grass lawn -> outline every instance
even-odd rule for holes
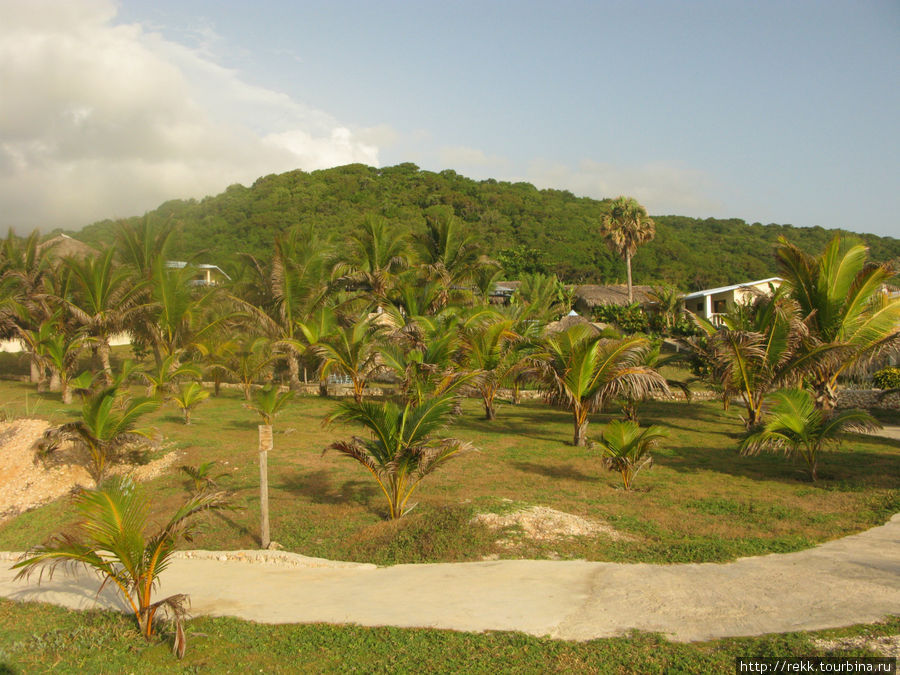
[[[569,413],[535,402],[502,405],[494,422],[483,421],[479,400],[468,400],[447,433],[473,442],[481,451],[459,457],[421,484],[416,510],[397,524],[385,521],[387,503],[373,479],[359,465],[335,453],[321,454],[328,443],[360,432],[355,427],[322,427],[322,419],[335,408],[333,400],[300,396],[275,421],[275,450],[269,454],[271,537],[286,549],[317,557],[383,563],[475,560],[492,554],[504,558],[568,558],[628,562],[702,562],[801,549],[880,524],[900,509],[900,443],[879,437],[847,436],[839,450],[824,455],[818,484],[809,483],[802,466],[777,455],[743,458],[735,451],[743,430],[735,407],[725,414],[718,403],[646,403],[641,409],[641,424],[659,424],[670,430],[670,441],[654,453],[655,465],[638,476],[633,493],[619,489],[618,475],[602,470],[596,450],[571,446],[572,425]],[[229,475],[220,482],[233,491],[240,511],[205,516],[205,527],[192,545],[197,548],[234,549],[258,547],[257,419],[234,390],[197,407],[192,426],[183,425],[180,413],[170,402],[145,421],[183,455],[178,464],[198,464],[215,458]],[[501,536],[470,520],[475,512],[503,512],[535,504],[607,522],[629,537],[617,540],[602,535],[536,543],[509,531]],[[0,550],[22,550],[43,540],[73,516],[68,500],[59,500],[0,525]],[[74,419],[78,405],[62,406],[57,394],[35,394],[31,384],[0,380],[0,407],[7,415],[24,416],[26,395],[35,415],[59,422]],[[168,513],[188,494],[185,478],[174,470],[148,484],[159,513]],[[609,415],[595,415],[588,432],[596,435]],[[498,538],[512,539],[513,547],[498,547]]]
[[[735,657],[810,656],[880,656],[864,647],[832,650],[816,644],[814,640],[856,636],[875,637],[900,633],[900,619],[836,630],[717,640],[705,643],[672,643],[655,634],[637,633],[621,638],[566,642],[514,633],[493,632],[478,634],[428,629],[373,628],[316,624],[269,626],[227,618],[198,618],[187,623],[188,647],[184,661],[176,661],[171,653],[171,636],[162,635],[148,643],[140,638],[133,619],[114,612],[75,612],[44,604],[21,604],[0,599],[0,673],[61,672],[102,673],[216,672],[221,673],[341,672],[392,673],[460,672],[473,673],[731,673]]]

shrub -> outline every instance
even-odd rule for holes
[[[894,367],[886,367],[876,372],[873,376],[873,382],[875,387],[881,389],[889,389],[900,388],[900,368]]]

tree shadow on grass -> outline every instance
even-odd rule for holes
[[[287,475],[277,487],[293,494],[307,497],[313,503],[330,505],[356,503],[371,512],[381,514],[379,510],[373,508],[371,504],[374,498],[379,492],[378,488],[374,481],[352,480],[344,481],[339,487],[335,487],[331,479],[332,474],[324,470],[319,470],[306,473],[297,472]]]
[[[726,433],[730,440],[729,446],[718,447],[682,445],[672,448],[672,454],[653,456],[657,464],[682,473],[696,473],[700,471],[709,471],[761,481],[775,481],[843,491],[852,491],[868,488],[889,489],[897,487],[897,477],[900,473],[900,453],[880,452],[867,449],[854,449],[853,444],[862,437],[848,436],[839,448],[822,452],[818,460],[819,481],[812,483],[804,461],[775,452],[753,456],[740,456],[738,448],[742,434]],[[880,440],[864,437],[865,442],[881,446]]]
[[[514,468],[523,472],[534,473],[552,479],[566,479],[593,483],[599,480],[595,477],[584,474],[575,468],[569,465],[563,465],[551,466],[523,461],[510,462]]]

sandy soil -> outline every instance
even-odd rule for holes
[[[81,487],[93,487],[93,482],[84,467],[72,464],[46,467],[40,462],[35,463],[34,444],[50,426],[47,421],[36,419],[20,419],[9,422],[0,423],[0,522],[23,512],[64,496]],[[177,452],[171,452],[145,465],[122,465],[114,468],[113,473],[130,473],[138,480],[147,480],[156,476],[173,464],[178,458]]]

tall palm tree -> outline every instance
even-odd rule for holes
[[[635,337],[618,340],[605,340],[595,335],[589,325],[577,324],[565,330],[552,334],[545,339],[540,352],[532,357],[542,373],[542,385],[552,403],[563,405],[572,411],[574,426],[573,445],[584,446],[590,413],[601,410],[610,399],[627,393],[639,398],[653,392],[668,393],[668,388],[664,380],[655,370],[641,364],[643,353],[649,346],[647,339]]]
[[[471,443],[452,438],[434,438],[435,434],[443,427],[452,407],[452,395],[443,395],[423,401],[419,406],[408,404],[401,408],[392,402],[342,402],[338,410],[328,418],[329,422],[348,422],[362,424],[372,435],[371,439],[354,437],[350,440],[333,442],[325,451],[332,449],[358,462],[372,474],[388,501],[390,519],[399,519],[413,508],[408,502],[422,480],[455,456],[472,449]]]
[[[782,237],[775,250],[779,268],[791,295],[797,301],[812,339],[804,343],[803,352],[811,351],[819,344],[832,345],[835,349],[819,357],[811,379],[818,406],[827,411],[833,410],[836,402],[836,386],[839,376],[858,365],[869,362],[884,352],[900,345],[900,298],[890,298],[883,288],[895,273],[889,264],[867,264],[867,247],[836,235],[819,256],[810,256]]]
[[[638,247],[652,240],[655,235],[655,225],[648,215],[646,209],[633,198],[621,196],[611,202],[609,210],[604,216],[601,223],[601,233],[606,237],[609,248],[625,260],[627,273],[628,301],[630,305],[633,301],[631,261],[636,252]]]
[[[178,508],[161,529],[151,533],[149,517],[150,501],[130,479],[126,478],[97,489],[82,491],[74,499],[81,517],[77,534],[63,533],[55,535],[48,543],[33,548],[12,568],[19,570],[16,579],[26,577],[36,571],[48,570],[49,579],[59,567],[69,572],[81,567],[94,571],[102,578],[101,590],[107,583],[114,586],[131,609],[145,638],[149,640],[154,634],[155,620],[161,610],[170,614],[175,624],[175,651],[179,658],[183,656],[186,644],[183,622],[187,607],[187,596],[179,593],[154,602],[153,594],[181,539],[190,539],[190,520],[201,511],[225,508],[225,493],[202,491]]]
[[[406,237],[398,231],[390,227],[384,219],[369,216],[359,231],[351,235],[346,244],[346,251],[341,256],[335,269],[341,284],[347,287],[361,291],[373,302],[380,305],[386,302],[391,285],[393,275],[409,265],[409,250]]]
[[[772,397],[774,404],[771,411],[771,419],[762,430],[747,437],[741,444],[741,454],[754,455],[762,451],[781,451],[788,456],[799,456],[806,464],[813,482],[817,480],[818,458],[823,450],[839,443],[841,433],[848,431],[869,431],[879,426],[875,419],[863,411],[855,410],[844,411],[828,415],[816,407],[813,397],[808,391],[801,389],[787,389],[775,393]]]

